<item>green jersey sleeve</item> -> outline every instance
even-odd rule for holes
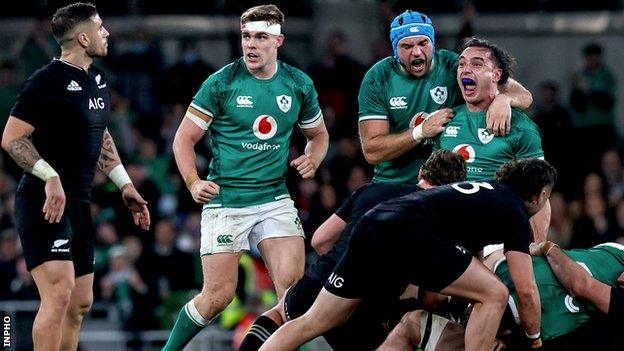
[[[514,122],[512,125],[515,132],[510,135],[511,140],[510,141],[514,154],[517,159],[532,158],[544,158],[544,155],[542,147],[541,134],[536,124],[523,112],[521,110],[513,109],[512,112],[512,118]]]
[[[305,84],[302,88],[302,103],[299,118],[299,127],[303,129],[313,128],[321,124],[323,117],[318,101],[318,94],[311,79],[307,76],[305,76]]]
[[[361,122],[366,120],[375,119],[387,120],[389,115],[384,99],[385,95],[383,91],[384,84],[381,83],[378,72],[379,70],[378,63],[367,72],[361,84],[358,97],[359,109],[359,121]]]
[[[191,103],[192,107],[208,115],[213,119],[221,114],[222,110],[220,103],[223,92],[220,86],[219,71],[206,79],[194,97]]]

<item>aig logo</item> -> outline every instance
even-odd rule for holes
[[[89,110],[94,110],[103,109],[105,108],[105,104],[103,98],[90,98],[89,101]]]
[[[390,106],[390,109],[406,109],[407,107],[406,97],[402,96],[400,97],[394,97],[390,98],[389,102]]]
[[[335,273],[331,273],[331,274],[328,279],[329,283],[336,287],[336,288],[340,288],[342,287],[344,283],[344,279],[340,277],[338,277]]]
[[[237,104],[237,107],[248,108],[252,108],[253,106],[252,96],[237,96],[236,100]]]

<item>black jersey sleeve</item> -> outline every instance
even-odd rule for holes
[[[44,111],[47,105],[46,101],[51,99],[54,89],[47,88],[45,87],[51,85],[40,75],[35,74],[25,82],[10,114],[31,125],[36,128],[38,127],[41,120],[45,115],[54,112],[52,111]]]
[[[511,208],[512,214],[509,219],[507,228],[499,228],[503,231],[508,231],[505,233],[504,250],[505,252],[510,251],[517,251],[529,254],[529,246],[532,240],[532,233],[529,218],[524,209],[519,206],[515,206],[518,208]]]

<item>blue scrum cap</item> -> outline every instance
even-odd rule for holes
[[[407,10],[393,19],[390,28],[390,38],[392,45],[394,56],[399,61],[398,49],[398,45],[401,40],[410,37],[425,36],[429,38],[433,46],[434,51],[435,53],[435,29],[431,20],[427,15],[419,12]]]

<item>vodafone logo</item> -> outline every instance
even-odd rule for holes
[[[476,154],[474,149],[471,145],[467,144],[461,144],[454,147],[452,151],[460,155],[464,158],[467,163],[471,163],[474,162]]]
[[[253,125],[253,133],[258,139],[265,140],[272,138],[276,134],[277,130],[277,124],[276,120],[272,117],[268,115],[262,115],[257,117]]]
[[[411,128],[415,127],[421,124],[429,117],[429,113],[425,112],[418,112],[411,120],[409,126]]]

